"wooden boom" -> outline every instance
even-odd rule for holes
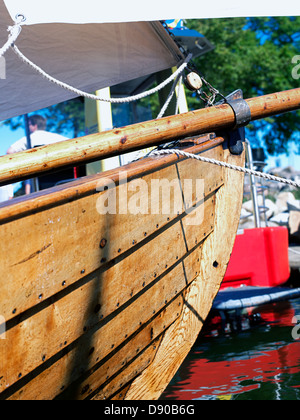
[[[166,117],[162,119],[136,124],[122,128],[70,140],[6,156],[0,158],[0,185],[25,179],[63,167],[76,165],[127,153],[136,150],[158,145],[172,140],[207,132],[231,129],[235,126],[235,115],[232,108],[227,104],[217,106],[194,111],[174,117]],[[283,113],[300,109],[300,88],[245,100],[251,111],[251,121]]]

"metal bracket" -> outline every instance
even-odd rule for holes
[[[228,133],[228,147],[231,154],[236,155],[240,155],[242,154],[244,150],[245,134],[245,127],[241,127],[234,130],[233,130]]]
[[[243,98],[243,94],[242,90],[237,90],[231,94],[227,97],[226,98],[226,103],[231,106],[234,112],[236,121],[235,128],[245,127],[251,120],[251,111],[249,106],[245,100]]]
[[[245,133],[245,127],[251,120],[251,112],[250,108],[247,103],[243,98],[243,92],[239,89],[227,96],[226,99],[219,102],[216,105],[227,103],[233,109],[235,116],[235,125],[233,129],[229,132],[228,147],[231,153],[235,155],[240,155],[244,151]]]

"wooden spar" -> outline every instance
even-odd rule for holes
[[[253,121],[284,113],[286,112],[293,111],[300,109],[300,88],[299,88],[288,91],[286,91],[268,95],[255,98],[247,99],[246,101],[250,107],[251,113],[251,120]]]
[[[0,158],[0,185],[28,178],[63,167],[76,165],[90,162],[161,144],[176,139],[212,131],[231,129],[235,123],[235,116],[232,108],[226,104],[214,107],[202,109],[175,116],[132,125],[121,129],[117,129],[38,148]],[[252,121],[278,114],[300,109],[300,88],[246,100],[250,108]]]

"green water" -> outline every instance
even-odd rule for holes
[[[218,399],[237,400],[300,400],[300,299],[259,308],[262,318],[262,323],[238,333],[225,334],[214,337],[202,334],[161,398],[163,400],[214,400]]]

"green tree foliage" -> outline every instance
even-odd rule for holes
[[[84,102],[83,98],[75,98],[75,99],[58,104],[53,106],[46,109],[44,115],[47,119],[48,122],[47,127],[50,131],[54,131],[60,133],[70,133],[70,137],[76,138],[79,136],[84,134],[85,130],[85,123]]]
[[[198,68],[210,83],[225,95],[239,88],[243,90],[245,98],[267,94],[300,87],[300,79],[293,78],[292,71],[295,66],[292,62],[293,57],[300,55],[300,17],[271,17],[269,18],[240,18],[193,20],[189,20],[185,23],[189,28],[197,30],[215,45],[215,49],[205,55],[194,60]],[[293,140],[299,141],[300,119],[300,111],[255,122],[248,126],[247,134],[252,141],[258,141],[258,130],[262,134],[262,138],[270,154],[275,154],[287,151],[289,142]],[[194,108],[199,107],[196,97],[189,99],[190,106]]]
[[[41,115],[47,119],[47,130],[55,132],[75,138],[84,134],[85,130],[84,100],[81,98],[77,98],[57,104],[50,107],[36,112],[37,114]],[[13,130],[24,126],[24,120],[22,115],[11,119],[4,122],[4,124],[9,126]],[[33,113],[29,115],[36,114]]]

